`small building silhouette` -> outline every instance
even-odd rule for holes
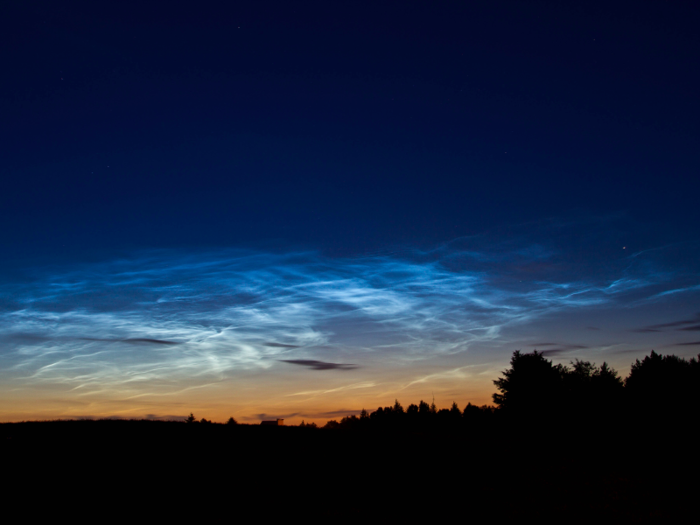
[[[277,419],[275,420],[262,420],[260,424],[264,426],[283,426],[284,424],[284,419]]]

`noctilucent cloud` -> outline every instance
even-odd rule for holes
[[[689,357],[700,353],[700,68],[700,10],[693,3],[559,2],[256,2],[188,3],[38,0],[0,3],[0,51],[3,59],[0,110],[0,421],[86,417],[165,418],[201,417],[254,423],[269,417],[320,422],[399,401],[405,405],[434,399],[438,406],[490,403],[497,379],[515,350],[543,352],[558,364],[580,359],[608,363],[626,377],[631,363],[652,351]]]
[[[608,362],[625,374],[630,362],[653,349],[691,356],[700,348],[700,314],[688,311],[688,304],[699,304],[698,244],[676,244],[643,251],[624,246],[609,232],[614,219],[529,224],[515,231],[457,239],[428,251],[406,250],[369,256],[333,258],[311,251],[268,252],[247,250],[141,251],[124,258],[27,270],[25,277],[2,285],[1,337],[3,417],[7,419],[92,416],[167,417],[195,411],[223,421],[230,411],[246,422],[263,417],[312,420],[387,404],[395,398],[413,400],[434,398],[443,403],[489,402],[492,383],[514,350],[539,350],[563,364],[577,358]],[[581,260],[580,253],[588,251],[597,256]]]

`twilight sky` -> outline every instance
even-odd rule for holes
[[[0,86],[0,421],[70,417],[202,417],[253,422],[274,417],[322,421],[401,400],[404,405],[434,396],[438,406],[490,403],[496,380],[514,350],[540,350],[561,364],[577,358],[609,363],[626,376],[630,363],[654,350],[689,357],[700,353],[700,81],[700,8],[690,3],[596,2],[247,2],[245,3],[4,1],[0,7],[0,51],[4,64]]]

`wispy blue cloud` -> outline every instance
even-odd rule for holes
[[[488,242],[482,237],[457,241],[430,252],[405,251],[400,254],[354,258],[330,258],[311,251],[281,253],[229,250],[189,253],[161,252],[136,253],[130,258],[37,273],[33,278],[0,286],[0,342],[4,376],[27,385],[55,383],[80,396],[103,395],[130,397],[154,393],[180,392],[184,388],[205,388],[245,370],[265,370],[285,362],[313,368],[323,374],[354,374],[365,359],[419,362],[463,352],[476,345],[509,344],[508,330],[560,312],[582,312],[603,307],[656,300],[679,290],[672,266],[660,269],[649,259],[656,251],[609,257],[601,271],[595,261],[587,268],[568,254],[542,243]],[[421,377],[440,377],[440,371],[407,378],[406,385],[422,381]],[[699,288],[686,271],[683,278],[688,292]],[[456,366],[444,373],[460,374],[463,367]],[[563,341],[560,348],[575,348]]]

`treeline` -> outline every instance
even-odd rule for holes
[[[381,407],[370,413],[363,409],[360,415],[350,415],[339,420],[330,420],[323,428],[331,429],[432,428],[446,429],[477,428],[493,421],[509,421],[518,420],[541,424],[570,422],[592,425],[623,421],[631,418],[648,420],[694,418],[700,413],[700,362],[697,358],[686,359],[672,355],[663,356],[652,351],[650,355],[633,363],[628,377],[623,380],[616,371],[604,363],[598,366],[588,361],[576,360],[569,365],[553,364],[542,352],[523,353],[516,351],[511,358],[510,365],[494,383],[499,393],[492,394],[495,406],[476,406],[468,404],[462,411],[455,402],[449,409],[440,409],[422,400],[405,408],[396,400],[393,406]],[[303,422],[300,426],[317,427]]]
[[[403,427],[424,427],[457,428],[467,424],[483,423],[492,418],[495,411],[494,407],[485,405],[480,407],[468,404],[463,411],[454,402],[450,409],[437,409],[434,403],[429,404],[421,400],[419,404],[411,404],[406,409],[396,400],[393,406],[379,407],[376,411],[369,413],[362,409],[360,416],[352,415],[342,418],[340,422],[333,420],[327,422],[323,427],[332,429],[343,428],[349,429]]]

